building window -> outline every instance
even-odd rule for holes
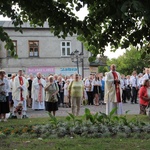
[[[29,41],[29,57],[38,57],[39,55],[39,41]]]
[[[17,41],[15,40],[12,41],[14,45],[14,55],[17,55]],[[12,51],[10,50],[8,50],[7,53],[7,57],[11,57],[11,55]]]
[[[61,44],[61,56],[69,56],[71,52],[71,42],[69,41],[62,41]]]

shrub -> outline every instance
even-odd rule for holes
[[[144,138],[149,139],[150,137],[149,135],[150,131],[150,124],[142,122],[136,117],[131,120],[127,120],[126,115],[124,116],[116,116],[114,115],[115,109],[107,116],[106,114],[102,113],[91,114],[90,110],[86,108],[84,116],[80,119],[75,116],[71,114],[69,114],[66,118],[66,120],[62,121],[57,120],[55,117],[50,115],[50,121],[48,124],[42,125],[36,125],[20,126],[16,128],[15,127],[6,128],[4,127],[0,129],[0,137],[1,139],[7,137],[8,135],[14,137],[19,136],[22,138],[40,138],[45,139],[43,138],[72,137],[80,136],[83,137],[95,138],[106,137],[113,137],[126,138],[130,137],[137,138]]]
[[[2,139],[6,138],[6,134],[5,134],[1,132],[0,133],[0,139]]]

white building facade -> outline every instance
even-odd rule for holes
[[[26,23],[22,26],[23,30],[23,34],[19,32],[15,32],[14,28],[11,21],[0,21],[0,25],[4,27],[5,30],[13,41],[18,58],[15,58],[11,57],[9,51],[8,51],[4,48],[5,44],[4,42],[0,42],[0,68],[5,70],[8,74],[17,73],[19,69],[23,69],[26,74],[31,74],[29,73],[35,74],[40,71],[43,75],[56,74],[69,75],[74,73],[77,72],[77,64],[72,62],[70,56],[71,52],[75,51],[76,49],[80,52],[83,52],[84,56],[83,60],[79,65],[79,72],[82,76],[86,76],[90,73],[89,68],[89,61],[88,63],[89,52],[83,49],[81,42],[77,40],[77,36],[76,35],[72,36],[69,36],[65,39],[60,38],[56,37],[51,33],[49,28],[46,22],[43,28],[37,27],[38,28],[33,28],[27,23]]]

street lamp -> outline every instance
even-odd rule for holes
[[[83,61],[84,56],[82,52],[80,54],[78,50],[73,51],[70,55],[72,63],[73,62],[77,64],[77,71],[79,75],[79,63]]]

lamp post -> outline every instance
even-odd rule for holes
[[[79,75],[79,63],[83,61],[84,56],[82,52],[80,54],[78,50],[73,51],[70,55],[72,63],[73,62],[77,64],[77,71]]]

